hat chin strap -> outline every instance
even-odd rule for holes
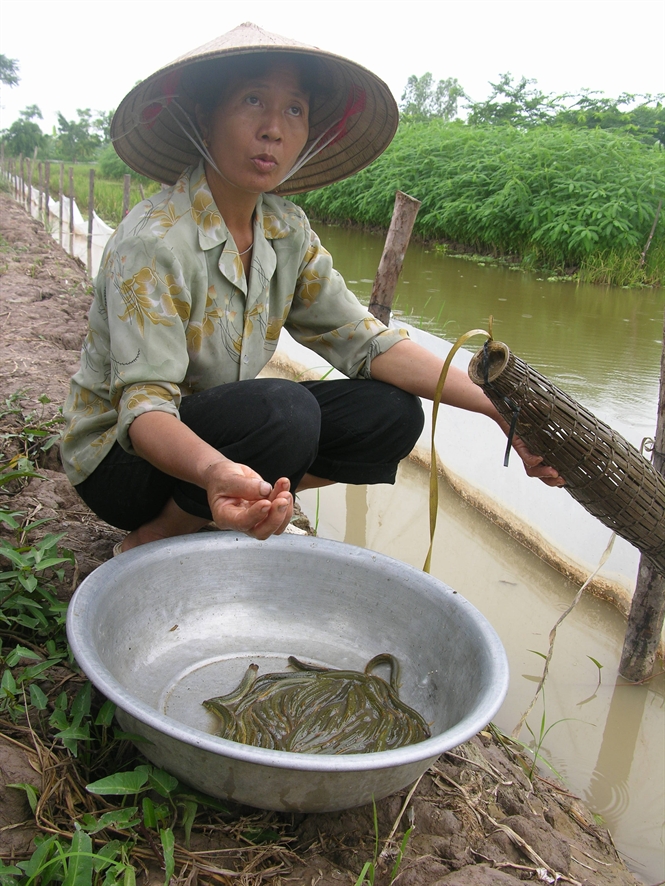
[[[364,107],[364,93],[362,93],[362,107],[358,108],[358,101],[352,106],[349,101],[342,116],[338,119],[321,134],[315,140],[310,146],[305,148],[290,170],[278,183],[277,188],[294,175],[306,164],[331,144],[345,134],[347,120]],[[166,109],[185,136],[222,179],[232,184],[223,174],[215,162],[191,117],[179,103],[174,96],[169,96],[168,100],[161,103],[161,111]],[[183,117],[188,125],[187,127],[172,110],[171,105],[175,106]]]
[[[305,149],[286,176],[280,181],[278,187],[290,178],[312,159],[339,137],[338,126],[342,119],[341,118],[314,141],[310,147]]]
[[[176,100],[172,99],[170,104],[164,106],[186,136],[222,179],[232,184],[221,171],[215,162],[192,119]],[[307,148],[302,153],[288,173],[280,181],[277,186],[278,187],[290,178],[312,159],[339,137],[342,131],[340,126],[345,120],[344,115],[336,121]],[[170,108],[171,103],[179,110],[191,128],[191,133]]]
[[[186,136],[194,145],[204,158],[226,182],[228,180],[219,169],[208,149],[197,128],[194,124],[191,118],[177,101],[174,98],[172,101],[184,117],[191,128],[191,134],[178,118],[171,110],[169,105],[166,105],[167,110]]]

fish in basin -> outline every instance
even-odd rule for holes
[[[333,754],[367,753],[389,750],[422,741],[430,737],[428,725],[420,714],[400,700],[398,692],[399,666],[393,655],[382,653],[370,659],[363,672],[324,668],[289,657],[288,662],[293,671],[258,675],[258,665],[250,664],[238,688],[226,695],[205,700],[202,704],[220,720],[219,737],[267,749],[306,753]],[[381,664],[390,664],[390,682],[371,672]]]

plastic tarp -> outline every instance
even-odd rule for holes
[[[88,266],[88,220],[84,219],[75,201],[65,196],[62,202],[62,220],[60,201],[52,198],[48,202],[48,215],[46,215],[43,195],[41,213],[40,209],[40,194],[37,189],[32,188],[29,210],[32,216],[43,221],[46,229],[65,251],[81,261],[84,266]],[[88,271],[90,277],[94,278],[99,268],[104,248],[114,229],[104,222],[97,214],[93,213],[91,256],[91,266]],[[70,231],[70,218],[73,213],[73,232]],[[27,186],[25,192],[25,204],[27,209]]]

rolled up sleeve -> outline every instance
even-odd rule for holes
[[[314,351],[348,377],[370,377],[371,360],[408,336],[405,329],[388,329],[362,306],[354,294],[348,289],[342,276],[334,269],[330,253],[322,246],[317,235],[310,230],[309,243],[301,264],[293,301],[286,325],[289,332],[298,342]]]
[[[191,303],[179,263],[171,250],[159,241],[132,238],[117,245],[112,261],[106,269],[106,308],[108,321],[111,376],[109,383],[109,399],[117,414],[117,440],[126,451],[133,452],[128,432],[132,422],[139,415],[149,411],[162,411],[178,416],[181,397],[180,386],[186,376],[189,360],[187,346],[187,325]]]

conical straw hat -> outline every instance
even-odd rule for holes
[[[356,63],[314,47],[266,31],[251,23],[244,23],[231,31],[188,53],[156,72],[132,89],[122,101],[113,118],[110,135],[117,153],[135,171],[163,183],[174,184],[185,168],[199,162],[201,154],[187,133],[191,133],[198,97],[188,85],[195,81],[196,68],[213,60],[268,52],[278,54],[316,57],[326,88],[322,102],[310,110],[310,145],[324,133],[328,132],[323,141],[333,140],[324,149],[317,153],[276,190],[281,194],[292,194],[315,189],[350,176],[368,165],[385,150],[395,134],[399,117],[396,103],[388,87],[380,78]]]

